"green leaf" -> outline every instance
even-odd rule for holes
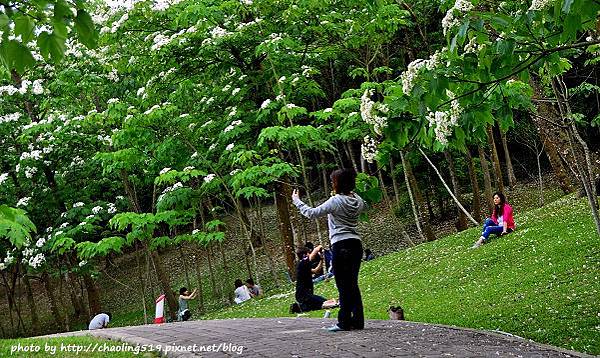
[[[14,20],[15,25],[14,30],[15,35],[18,36],[20,35],[23,43],[27,43],[33,38],[34,34],[33,30],[35,26],[34,22],[32,21],[30,17],[26,15],[21,15],[23,16],[16,17]]]
[[[0,56],[3,63],[7,69],[11,70],[15,70],[20,74],[24,73],[26,69],[34,66],[36,62],[32,55],[30,51],[26,46],[21,43],[13,40],[7,42],[3,42],[0,48]]]
[[[62,60],[66,48],[65,43],[65,38],[60,36],[55,33],[50,34],[47,32],[42,32],[38,37],[37,43],[41,53],[43,57],[47,60],[51,59],[56,63]]]
[[[0,13],[0,29],[5,29],[8,25],[10,23],[10,19],[9,18],[6,14],[2,13],[1,15]]]
[[[91,17],[86,11],[80,9],[77,11],[77,15],[75,19],[75,27],[77,32],[79,36],[80,41],[84,44],[89,48],[96,48],[97,46],[98,35]]]

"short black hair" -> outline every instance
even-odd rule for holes
[[[179,294],[182,295],[187,291],[187,288],[186,287],[182,287],[181,289],[180,287]]]
[[[314,245],[313,243],[308,241],[308,242],[305,243],[305,247],[312,251],[314,249]]]
[[[243,286],[243,284],[241,280],[242,279],[236,279],[234,284],[235,286],[235,288],[239,288],[239,287]]]
[[[254,282],[252,278],[250,278],[246,280],[246,284],[247,283],[251,285],[254,285]]]
[[[334,191],[335,189],[336,194],[344,194],[348,195],[355,189],[356,183],[356,178],[357,174],[353,169],[343,168],[334,171],[331,175],[331,179],[333,183]]]
[[[105,313],[109,318],[109,320],[112,319],[112,314],[109,312],[105,312]]]
[[[299,260],[303,259],[303,258],[305,254],[309,254],[311,251],[306,247],[301,247],[296,250],[296,253]]]

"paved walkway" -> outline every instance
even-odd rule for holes
[[[137,326],[65,333],[58,336],[87,334],[127,342],[131,344],[155,348],[160,347],[161,354],[171,357],[218,357],[241,356],[264,357],[448,357],[591,357],[584,354],[564,350],[497,333],[402,321],[387,321],[373,320],[367,321],[365,330],[333,333],[323,330],[336,322],[332,319],[290,318],[272,318],[266,319],[202,320],[155,325]],[[193,350],[197,352],[183,352],[183,350]]]

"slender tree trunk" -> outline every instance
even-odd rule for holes
[[[515,187],[516,183],[516,178],[514,173],[514,169],[512,163],[510,154],[507,142],[506,133],[501,130],[500,131],[501,139],[505,156],[506,165],[507,169],[509,184],[509,186],[511,190]]]
[[[290,207],[288,203],[288,197],[291,197],[291,191],[289,185],[285,183],[278,183],[278,186],[275,192],[275,201],[277,209],[278,219],[278,226],[281,237],[282,243],[283,254],[285,258],[289,276],[294,282],[295,278],[295,256],[294,239],[291,227],[290,212]]]
[[[358,167],[354,157],[352,154],[351,149],[349,146],[349,142],[345,142],[343,145],[345,151],[347,156],[349,159],[355,171],[358,172]],[[365,173],[364,168],[360,168],[364,170],[361,171]]]
[[[538,151],[536,147],[536,157],[537,161],[538,173],[539,186],[540,196],[539,203],[540,207],[545,206],[544,201],[543,184],[541,167],[540,158],[541,154],[545,151],[542,144],[542,149]]]
[[[473,194],[472,199],[472,210],[473,216],[475,220],[480,221],[481,217],[481,213],[480,192],[479,185],[472,155],[469,148],[466,148],[467,162],[470,180]]]
[[[209,267],[209,276],[211,283],[213,294],[215,298],[221,296],[220,292],[217,288],[213,267],[212,258],[212,245],[209,244],[207,252],[207,256]]]
[[[324,153],[321,151],[319,151],[320,160],[321,168],[321,173],[322,177],[325,196],[327,196],[330,191],[329,186],[329,178],[328,180],[326,165]]]
[[[380,187],[382,191],[385,203],[389,209],[390,213],[393,213],[393,207],[390,200],[388,193],[383,180],[382,172],[383,166],[379,168],[378,168],[377,172],[380,184]]]
[[[182,264],[184,271],[186,282],[187,287],[191,287],[191,283],[188,271],[187,260],[186,256],[183,251],[182,245],[178,245],[178,250],[180,258],[180,261]]]
[[[50,306],[51,310],[56,326],[60,332],[64,330],[64,320],[61,313],[56,300],[53,290],[50,276],[45,271],[42,275],[42,281],[48,297],[50,301]]]
[[[28,276],[23,274],[23,280],[26,290],[27,300],[31,317],[31,322],[32,334],[33,336],[41,334],[39,318],[35,301]]]
[[[222,242],[219,241],[218,243],[221,254],[225,279],[224,282],[229,282],[230,275],[229,272],[229,268],[227,264],[226,257],[223,246]],[[234,303],[232,290],[226,290],[229,303],[233,305]]]
[[[434,170],[438,176],[444,186],[454,201],[454,202],[462,211],[467,217],[472,222],[476,225],[480,224],[475,220],[473,218],[469,213],[462,205],[451,190],[450,189],[438,169],[432,162],[429,158],[423,151],[423,150],[419,148],[420,153],[423,155],[426,160]]]
[[[85,285],[88,297],[89,308],[91,316],[93,316],[101,312],[100,293],[95,280],[88,274],[84,274],[82,277]]]
[[[266,242],[265,243],[263,246],[264,252],[268,260],[269,264],[269,269],[274,280],[276,287],[280,288],[280,285],[278,277],[275,263],[268,243]],[[261,201],[257,198],[256,210],[256,214],[258,219],[259,225],[259,229],[263,238],[266,240],[266,231],[264,225],[262,206]]]
[[[392,179],[392,184],[394,192],[394,198],[395,204],[398,208],[400,205],[400,197],[398,184],[396,176],[394,172],[395,170],[395,164],[390,154],[389,164],[390,166],[390,175]]]
[[[59,279],[59,294],[61,299],[59,301],[62,303],[65,314],[64,318],[65,320],[65,329],[66,331],[70,331],[70,309],[69,305],[65,299],[64,300],[65,295],[64,288],[64,281],[63,279]]]
[[[410,190],[409,195],[412,199],[411,204],[413,207],[413,211],[418,229],[423,238],[427,241],[434,241],[436,238],[432,228],[428,219],[424,212],[425,207],[423,198],[415,176],[409,161],[405,157],[403,152],[401,150],[401,158],[405,173],[405,178],[407,182],[407,190]]]
[[[146,302],[146,281],[144,280],[142,266],[140,263],[141,255],[144,253],[139,248],[136,242],[136,251],[135,253],[137,270],[141,293],[141,298],[143,310],[144,320],[144,324],[148,324],[148,316]]]
[[[479,157],[484,179],[484,188],[485,202],[487,206],[487,212],[490,213],[493,211],[492,196],[493,193],[491,183],[491,179],[488,165],[483,147],[479,143],[478,147]]]
[[[486,133],[487,135],[488,145],[490,146],[491,152],[492,162],[496,179],[497,187],[500,192],[504,192],[504,184],[500,164],[498,155],[495,143],[493,132],[493,127],[490,125],[488,125]]]
[[[71,282],[71,278],[68,272],[64,272],[63,277],[64,281],[67,287],[67,289],[72,305],[74,309],[74,315],[77,320],[84,316],[84,309],[82,303],[77,296],[76,292],[73,288],[73,283]]]
[[[171,319],[174,321],[177,319],[176,315],[178,308],[178,304],[171,286],[170,280],[166,272],[165,272],[161,257],[156,251],[151,251],[150,253],[158,279],[166,299]]]
[[[456,206],[458,219],[456,225],[457,231],[462,231],[466,229],[468,225],[466,217],[464,213],[461,209],[460,204],[462,197],[461,189],[459,184],[453,159],[450,153],[446,150],[444,153],[445,158],[448,164],[451,180],[453,186],[453,190],[458,202]]]

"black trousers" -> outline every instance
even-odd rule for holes
[[[333,256],[332,261],[333,269],[335,280],[339,293],[339,301],[340,307],[338,315],[338,326],[343,329],[364,329],[364,315],[361,295],[358,284],[358,276],[363,253],[362,241],[358,239],[346,239],[332,244],[332,252]]]

